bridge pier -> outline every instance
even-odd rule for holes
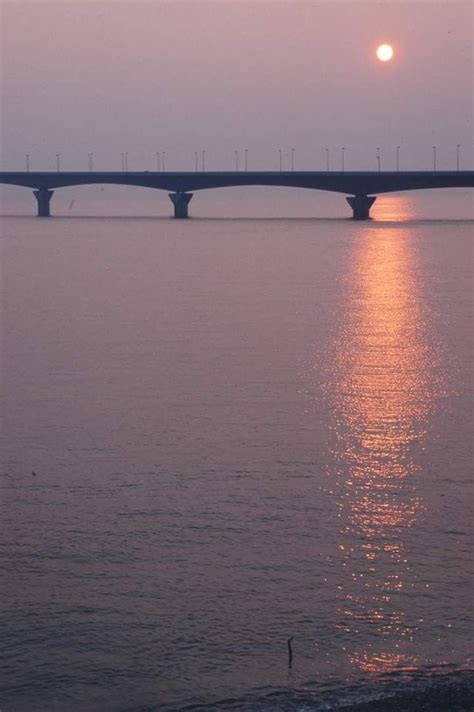
[[[174,218],[183,219],[188,218],[188,205],[192,198],[194,194],[183,192],[178,192],[176,193],[169,193],[169,196],[174,206]]]
[[[357,196],[346,197],[346,200],[349,204],[353,211],[353,220],[365,220],[370,219],[370,209],[376,200],[376,196],[356,195]]]
[[[50,217],[50,202],[53,195],[54,191],[48,189],[42,188],[33,192],[37,200],[37,216],[42,217]]]

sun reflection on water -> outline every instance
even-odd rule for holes
[[[378,196],[371,212],[372,218],[379,222],[386,222],[395,221],[399,223],[416,219],[418,216],[413,195],[404,195],[388,193]]]
[[[334,417],[335,445],[333,454],[335,469],[329,474],[339,481],[338,501],[340,522],[341,584],[339,591],[340,629],[351,664],[367,672],[405,668],[416,664],[416,647],[412,645],[419,623],[409,601],[420,585],[405,552],[405,533],[417,522],[424,504],[416,492],[414,476],[419,469],[418,459],[426,429],[427,419],[440,388],[434,354],[429,346],[417,279],[416,254],[408,232],[400,228],[377,230],[372,226],[359,238],[347,283],[347,302],[344,322],[333,344],[332,366],[325,384]]]

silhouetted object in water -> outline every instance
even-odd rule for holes
[[[31,476],[36,476],[36,472],[34,471],[33,470],[31,474],[33,475]]]
[[[288,666],[291,670],[293,656],[291,642],[293,640],[293,636],[292,636],[288,639],[287,643],[288,647]]]

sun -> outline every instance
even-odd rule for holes
[[[380,61],[384,62],[388,61],[392,59],[394,54],[394,51],[392,46],[388,44],[383,44],[377,47],[376,54]]]

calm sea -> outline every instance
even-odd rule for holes
[[[83,207],[57,194],[56,218],[29,218],[30,197],[19,215],[3,218],[0,244],[2,264],[2,454],[0,470],[0,607],[0,707],[3,712],[133,712],[183,710],[471,710],[473,706],[472,643],[472,364],[473,304],[471,195],[465,191],[379,198],[371,223],[347,221],[343,197],[330,197],[337,218],[312,218],[309,202],[283,204],[270,192],[214,205],[193,199],[190,221],[172,221],[164,198],[161,217],[120,216],[128,207],[114,202],[115,217],[99,216],[101,203]],[[287,642],[291,636],[293,656],[290,667]]]

